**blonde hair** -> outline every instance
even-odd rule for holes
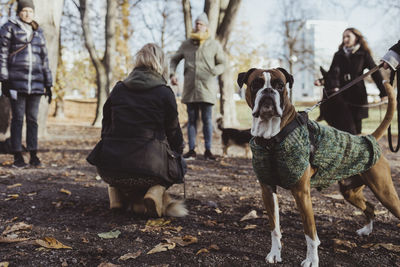
[[[347,31],[349,31],[353,33],[356,37],[356,44],[360,44],[361,48],[366,51],[371,55],[372,55],[372,53],[369,47],[367,42],[364,37],[361,33],[360,31],[355,28],[350,27],[350,28],[345,29],[343,33]],[[343,40],[339,47],[339,49],[342,49],[344,46]]]
[[[168,65],[164,53],[160,47],[156,44],[152,43],[148,43],[141,48],[136,54],[134,60],[134,68],[141,67],[145,67],[153,70],[163,76],[166,81],[168,78]]]

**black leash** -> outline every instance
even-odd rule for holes
[[[336,92],[332,94],[325,99],[321,100],[311,107],[305,109],[305,112],[308,113],[317,107],[326,102],[330,99],[348,89],[359,82],[364,79],[368,76],[377,71],[382,67],[384,63],[383,62],[381,63],[370,70],[366,73],[358,77],[349,83],[342,87]]]
[[[398,104],[400,100],[400,95],[398,91],[397,96],[397,123],[398,128],[397,143],[396,148],[393,147],[392,137],[391,130],[391,125],[389,126],[388,131],[388,142],[390,150],[394,153],[398,152],[400,148],[400,141],[399,137],[400,131],[400,118],[399,116],[400,108],[399,104]],[[397,77],[397,87],[399,90],[400,75],[399,77],[400,71],[400,70],[396,70],[398,71],[392,71],[391,73],[390,80],[390,84],[393,85],[394,79],[396,75]]]

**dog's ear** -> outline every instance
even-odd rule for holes
[[[292,89],[294,81],[294,79],[292,75],[283,68],[276,68],[283,73],[286,79],[286,82],[289,83],[289,88]]]
[[[249,77],[251,73],[255,70],[256,70],[256,68],[252,68],[247,71],[248,72],[243,72],[238,74],[237,82],[240,88],[242,88],[244,83],[247,83]]]
[[[327,71],[321,66],[320,67],[320,71],[323,77],[325,77],[327,75]]]

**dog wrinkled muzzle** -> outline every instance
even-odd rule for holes
[[[273,117],[282,117],[282,109],[278,108],[280,103],[276,101],[276,96],[272,89],[267,88],[262,94],[259,99],[257,104],[254,109],[252,115],[256,118],[260,117],[263,120],[268,120],[272,118]]]

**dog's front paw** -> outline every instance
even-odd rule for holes
[[[318,267],[319,265],[319,260],[317,256],[317,258],[307,257],[301,264],[302,267]]]
[[[360,236],[367,236],[372,233],[373,227],[373,221],[370,221],[370,223],[366,225],[362,228],[356,231],[356,233]]]
[[[265,261],[268,263],[277,263],[282,261],[281,257],[281,253],[280,250],[278,251],[272,251],[266,256]]]

